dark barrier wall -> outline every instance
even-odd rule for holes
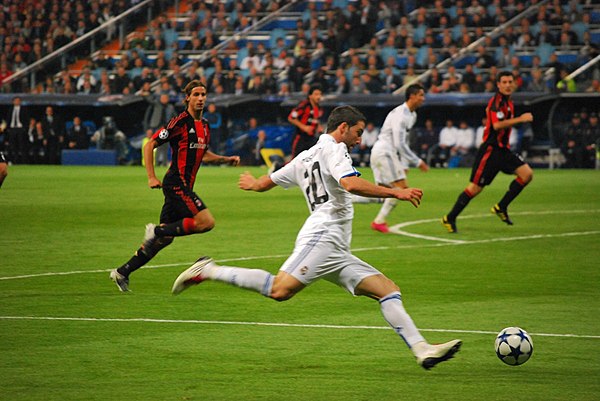
[[[100,127],[103,116],[112,115],[120,129],[130,137],[142,134],[144,113],[149,104],[144,97],[115,95],[111,96],[87,95],[74,95],[24,94],[20,96],[24,107],[28,107],[32,115],[41,117],[46,106],[52,105],[58,114],[66,121],[70,121],[76,114],[84,120],[92,120]],[[541,94],[522,92],[513,95],[517,115],[529,111],[534,114],[534,125],[535,141],[552,143],[561,136],[561,132],[573,113],[578,112],[583,108],[587,108],[589,112],[600,112],[600,94],[573,93],[540,95]],[[251,117],[255,117],[262,123],[287,124],[287,116],[290,110],[302,100],[304,96],[295,95],[285,98],[270,96],[242,95],[209,95],[209,102],[214,102],[226,121],[239,120],[247,120]],[[431,118],[435,125],[442,126],[447,118],[464,119],[473,127],[477,127],[485,113],[485,108],[492,94],[487,92],[476,94],[427,94],[424,106],[419,110],[417,125],[422,125],[426,118]],[[321,103],[325,111],[325,120],[331,109],[340,105],[350,104],[358,107],[377,125],[381,125],[387,113],[404,101],[404,96],[384,95],[325,95]],[[0,99],[0,120],[8,121],[8,111],[15,95],[1,94]],[[175,100],[176,110],[181,111],[184,107],[181,98]]]

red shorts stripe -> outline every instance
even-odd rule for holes
[[[486,164],[491,154],[493,149],[492,146],[488,146],[480,162],[476,171],[476,173],[472,182],[478,185],[480,179],[483,173],[486,166]]]

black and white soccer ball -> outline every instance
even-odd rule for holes
[[[502,330],[497,336],[495,342],[495,350],[498,358],[506,364],[514,366],[523,364],[529,360],[533,352],[533,343],[530,335],[524,330],[518,327],[509,327]]]

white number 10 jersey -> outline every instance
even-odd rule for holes
[[[353,208],[350,194],[339,184],[342,178],[350,176],[359,176],[360,174],[352,165],[352,160],[344,143],[337,143],[331,135],[323,134],[316,145],[300,154],[288,164],[270,176],[274,183],[285,188],[296,186],[301,188],[311,214],[298,234],[297,242],[304,238],[314,238],[317,234],[321,241],[327,240],[334,241],[342,248],[349,249],[350,244],[353,213]]]

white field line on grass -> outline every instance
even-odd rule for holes
[[[592,231],[574,232],[554,234],[537,234],[524,236],[510,237],[502,237],[478,240],[451,240],[451,239],[420,235],[407,232],[399,229],[401,228],[413,225],[426,223],[439,222],[441,219],[426,219],[402,223],[391,227],[390,230],[396,234],[433,241],[437,243],[391,246],[353,248],[351,252],[359,252],[381,250],[408,249],[460,245],[478,244],[496,242],[502,242],[566,237],[596,235],[600,234],[599,230]],[[108,269],[80,270],[73,271],[40,273],[14,276],[6,276],[0,277],[0,281],[9,280],[33,278],[49,276],[61,276],[79,274],[102,273],[110,272],[113,268]],[[532,215],[565,214],[600,213],[600,209],[594,210],[567,210],[510,213],[513,215]],[[239,261],[262,260],[266,259],[285,258],[290,254],[283,254],[281,255],[267,255],[232,258],[216,260],[219,263],[226,263]],[[176,263],[144,266],[142,269],[155,269],[169,267],[189,266],[195,262]],[[468,215],[460,218],[468,219],[486,217],[494,217],[490,214]]]
[[[462,244],[467,243],[471,244],[476,243],[482,243],[479,241],[470,241],[451,239],[447,238],[447,235],[444,237],[429,236],[412,233],[402,230],[402,228],[419,224],[438,223],[442,222],[440,217],[435,219],[427,219],[405,222],[389,227],[391,233],[410,237],[432,241],[445,242],[456,244]],[[511,212],[511,216],[527,215],[570,214],[599,213],[600,210],[596,209],[597,210],[568,210],[546,211],[514,212],[516,213]],[[481,214],[461,216],[461,220],[464,219],[495,217],[491,212],[486,214]],[[527,236],[529,237],[516,238],[516,240],[521,239],[525,239],[546,238],[544,237],[537,237]],[[485,242],[503,241],[502,237],[490,240],[485,240]],[[585,235],[596,234],[596,231],[588,231],[580,234]],[[513,240],[513,238],[509,238],[508,240]]]
[[[256,326],[275,327],[298,328],[343,330],[347,329],[362,330],[390,330],[389,326],[340,325],[314,324],[279,323],[273,322],[250,322],[228,321],[192,320],[157,319],[143,318],[97,318],[75,317],[58,317],[36,316],[0,316],[0,320],[26,320],[49,321],[110,322],[139,323],[187,324],[222,325]],[[446,329],[419,329],[420,331],[429,332],[436,332],[466,334],[474,334],[495,335],[498,331],[472,330]],[[540,333],[528,332],[533,336],[568,338],[595,339],[600,339],[599,335],[558,334],[556,333]]]

